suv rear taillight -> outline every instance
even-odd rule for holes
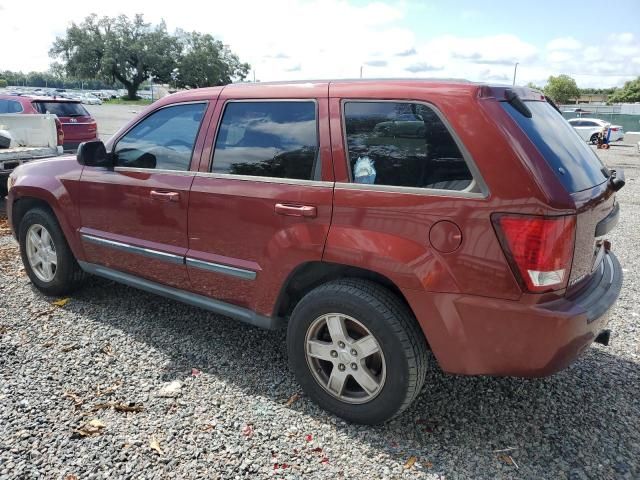
[[[57,144],[58,146],[62,146],[64,142],[64,132],[62,128],[62,125],[59,119],[56,116],[55,120],[57,135]]]
[[[526,292],[541,293],[561,289],[566,287],[570,272],[574,249],[576,220],[575,215],[550,217],[503,214],[493,214],[492,220],[502,247],[516,277]]]

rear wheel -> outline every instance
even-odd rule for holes
[[[366,424],[381,423],[397,415],[407,408],[419,393],[425,379],[427,356],[426,341],[412,314],[404,303],[390,291],[373,282],[354,279],[329,282],[311,291],[296,306],[289,323],[287,339],[290,365],[305,392],[322,407],[350,421]]]
[[[57,296],[69,293],[78,287],[84,275],[73,255],[53,214],[43,208],[34,208],[26,213],[19,224],[19,241],[22,260],[29,278],[38,289],[47,295]]]

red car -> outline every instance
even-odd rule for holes
[[[75,150],[81,142],[98,140],[97,123],[85,108],[80,101],[61,98],[34,97],[7,95],[0,95],[0,114],[5,113],[43,114],[48,113],[56,115],[60,121],[64,139],[63,146],[64,150]]]
[[[425,381],[428,348],[445,372],[472,375],[544,376],[565,368],[593,342],[608,343],[608,314],[622,287],[622,270],[606,237],[620,217],[616,193],[624,184],[622,172],[608,170],[557,111],[535,90],[442,81],[340,81],[281,84],[233,85],[178,93],[154,103],[104,144],[95,141],[81,146],[77,156],[20,166],[10,177],[7,210],[31,282],[47,295],[64,295],[79,285],[88,272],[267,328],[286,325],[290,365],[305,392],[323,407],[351,421],[376,424],[399,414],[417,397]]]

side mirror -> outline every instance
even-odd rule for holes
[[[77,160],[79,164],[87,166],[100,167],[106,167],[108,168],[113,167],[113,161],[111,155],[108,155],[103,141],[96,141],[84,142],[79,145],[77,152]]]

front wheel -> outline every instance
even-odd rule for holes
[[[78,287],[83,277],[83,273],[70,249],[54,215],[47,210],[40,208],[34,208],[26,213],[19,224],[19,241],[22,260],[31,282],[43,293],[50,296],[59,296],[69,293]]]
[[[426,341],[414,317],[405,304],[392,292],[373,282],[356,279],[329,282],[311,291],[296,306],[289,322],[287,338],[290,365],[304,391],[323,408],[350,421],[365,424],[377,424],[396,416],[406,409],[419,393],[425,380],[427,356]]]
[[[590,138],[590,144],[595,145],[599,144],[598,143],[598,139],[599,135],[596,133],[597,134],[593,134]]]

